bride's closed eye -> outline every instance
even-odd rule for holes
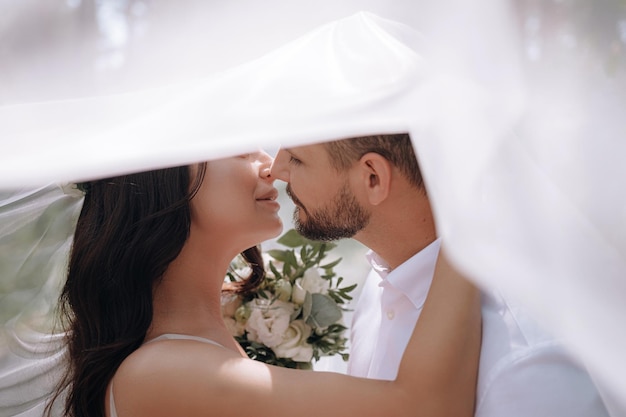
[[[289,161],[290,164],[297,165],[301,165],[302,163],[302,161],[298,159],[291,155]]]

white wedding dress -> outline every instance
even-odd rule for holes
[[[513,76],[510,90],[489,89],[470,80],[456,68],[448,67],[440,52],[409,27],[364,12],[323,26],[261,58],[204,79],[125,95],[25,105],[0,107],[0,188],[35,187],[51,182],[68,182],[234,155],[261,146],[295,145],[375,133],[409,132],[413,139],[432,201],[440,233],[454,263],[481,286],[493,286],[524,303],[547,328],[565,339],[571,351],[589,366],[615,416],[626,413],[626,327],[622,325],[626,312],[626,180],[624,126],[597,136],[557,111],[562,104],[574,108],[573,117],[582,117],[586,108],[574,100],[558,102],[556,107],[530,106],[523,79]],[[5,347],[0,358],[0,415],[37,415],[61,365],[62,349],[40,331],[61,279],[75,219],[82,199],[69,188],[52,185],[33,191],[3,192],[0,204],[0,250],[11,272],[1,281],[12,287],[1,296],[14,305],[15,317],[4,317],[0,340]],[[506,7],[485,1],[496,19],[508,19]],[[32,238],[19,247],[12,236],[32,229]],[[16,279],[21,275],[32,277],[33,289],[27,292]],[[56,243],[44,238],[54,230]]]

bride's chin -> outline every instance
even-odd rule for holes
[[[277,222],[277,223],[273,228],[271,232],[269,232],[267,238],[263,239],[266,240],[271,239],[277,237],[282,233],[283,229],[283,225],[282,220],[281,221],[278,217]]]
[[[282,233],[283,229],[283,224],[281,220],[277,219],[273,225],[266,227],[256,233],[256,242],[255,242],[248,247],[250,247],[258,245],[268,240],[278,237]]]

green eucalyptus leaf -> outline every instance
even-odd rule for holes
[[[287,257],[287,252],[289,251],[284,250],[280,250],[275,249],[271,250],[268,250],[267,253],[272,257],[278,261],[283,262],[285,262]]]
[[[341,319],[342,315],[342,312],[333,299],[327,295],[315,293],[311,295],[312,301],[312,306],[310,315],[308,316],[307,323],[315,327],[326,327]]]
[[[333,249],[338,246],[334,243],[328,242],[324,242],[323,244],[323,248],[325,252],[329,251]]]
[[[329,291],[328,295],[338,304],[343,304],[344,302],[344,300],[338,295],[333,291]]]
[[[357,286],[357,284],[354,284],[343,288],[341,288],[341,292],[345,294],[346,293],[353,291]]]
[[[306,263],[308,258],[308,255],[307,246],[303,246],[300,251],[300,257],[303,263]]]
[[[293,267],[297,267],[298,265],[298,261],[295,254],[293,250],[290,250],[286,252],[286,258],[287,256],[286,263],[287,263],[291,264]]]
[[[274,264],[270,260],[269,265],[269,267],[275,278],[280,279],[282,278],[282,274],[278,271]]]
[[[311,245],[309,253],[309,258],[312,259],[319,257],[321,248],[322,248],[320,244],[314,243],[316,244]]]
[[[338,259],[330,263],[323,265],[321,265],[321,268],[325,269],[329,269],[334,267],[340,263],[342,259],[343,258],[338,258]]]
[[[292,281],[294,280],[294,276],[293,278],[292,273],[293,268],[291,263],[289,262],[285,262],[283,265],[283,272],[284,276],[289,277],[291,278],[288,278]]]
[[[304,245],[309,241],[302,236],[294,229],[290,229],[277,240],[278,243],[288,247],[293,248],[299,247]]]

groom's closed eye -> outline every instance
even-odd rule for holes
[[[287,148],[283,149],[286,151],[289,156],[289,163],[298,166],[296,165],[300,165],[303,163],[301,159],[294,153],[292,149]]]

